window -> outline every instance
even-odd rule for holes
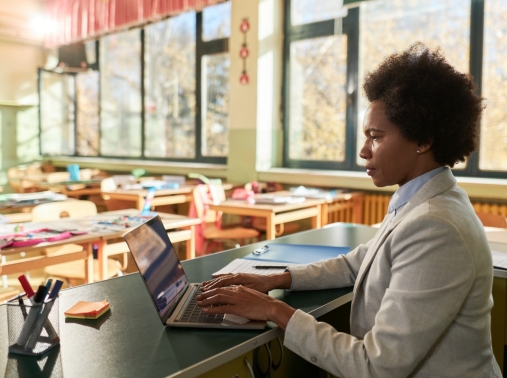
[[[97,50],[94,43],[86,42],[87,60],[95,62],[92,68],[100,70],[61,74],[45,71],[40,73],[41,121],[41,150],[43,154],[157,159],[196,162],[225,163],[228,152],[229,65],[228,40],[230,33],[230,1],[204,8],[202,12],[189,12],[150,24],[143,28],[110,34],[100,39]]]
[[[284,141],[284,164],[290,167],[340,169],[347,169],[351,167],[351,150],[346,147],[349,136],[355,129],[355,120],[351,112],[355,107],[357,61],[352,53],[357,50],[358,9],[351,9],[346,16],[341,6],[336,6],[337,2],[329,1],[292,0],[286,2],[285,42]],[[344,18],[321,20],[331,15]]]
[[[127,32],[112,34],[101,39],[99,56],[100,72],[100,155],[109,156],[141,157],[141,133],[141,47],[140,30],[135,29]]]
[[[421,41],[431,48],[440,47],[449,61],[462,72],[468,72],[475,78],[480,92],[486,99],[487,107],[482,120],[479,151],[471,156],[466,163],[455,167],[456,175],[491,177],[504,177],[507,170],[507,23],[507,3],[501,0],[415,0],[408,2],[400,0],[373,0],[361,2],[359,6],[349,9],[346,17],[334,0],[286,0],[284,54],[284,167],[326,169],[363,170],[363,161],[357,156],[364,139],[362,132],[363,115],[368,105],[360,87],[365,73],[373,69],[390,53],[408,48],[414,42]]]
[[[60,74],[46,71],[41,69],[39,72],[39,91],[45,95],[40,97],[40,126],[41,132],[40,145],[41,153],[49,155],[74,155],[75,126],[74,125],[75,115],[74,111],[75,105],[75,81],[73,75]]]
[[[195,13],[189,12],[149,26],[145,30],[145,125],[145,156],[152,157],[187,158],[191,159],[195,157],[195,109],[196,105],[195,92],[196,80],[195,76],[196,22]]]
[[[503,0],[489,0],[485,2],[484,33],[482,92],[487,101],[487,107],[482,122],[479,155],[479,170],[507,171],[507,3]]]

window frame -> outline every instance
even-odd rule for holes
[[[99,68],[100,64],[100,39],[96,41],[96,64],[89,68],[99,70],[99,105],[98,109],[99,123],[99,129],[98,133],[99,141],[99,150],[97,156],[92,156],[78,155],[77,150],[77,96],[74,97],[74,110],[75,114],[74,123],[74,155],[58,155],[42,154],[42,128],[41,109],[39,106],[39,153],[43,156],[61,156],[84,157],[94,159],[98,158],[153,161],[165,161],[214,164],[227,164],[227,157],[220,157],[206,156],[202,155],[201,147],[202,143],[202,107],[207,105],[202,103],[202,94],[205,89],[201,83],[202,71],[202,58],[207,55],[229,52],[229,37],[216,39],[207,41],[203,41],[203,18],[202,11],[195,12],[196,22],[196,70],[195,93],[196,98],[195,119],[195,158],[155,157],[145,157],[146,122],[145,115],[145,79],[144,75],[145,69],[145,31],[144,27],[134,28],[139,30],[139,35],[141,46],[140,56],[141,110],[141,156],[131,156],[103,155],[100,146],[100,142],[102,135],[102,131],[100,115],[101,111],[101,105],[100,101],[102,94],[100,83],[102,79]],[[61,72],[39,68],[38,73],[38,85],[39,103],[42,96],[43,96],[41,82],[41,71],[73,76],[74,81],[76,81],[76,72]]]
[[[283,58],[283,115],[282,119],[283,129],[283,166],[289,168],[300,168],[309,169],[313,168],[331,170],[353,170],[356,148],[355,144],[351,145],[347,142],[356,131],[357,123],[358,67],[359,37],[359,7],[349,9],[347,16],[342,19],[342,33],[347,35],[347,59],[346,88],[353,88],[352,92],[347,94],[345,136],[346,143],[345,152],[345,158],[343,162],[293,159],[289,158],[290,110],[290,48],[292,42],[315,38],[335,35],[335,20],[333,19],[300,25],[291,26],[291,0],[285,0],[284,27]]]
[[[352,95],[348,95],[346,115],[346,150],[344,162],[334,162],[310,160],[297,160],[289,158],[290,98],[290,45],[293,41],[332,35],[334,34],[334,19],[293,26],[291,24],[291,0],[284,0],[285,7],[284,24],[283,61],[283,133],[283,168],[300,168],[329,170],[364,171],[363,167],[356,164],[357,146],[357,134],[358,102],[358,97],[361,93],[360,83],[358,83],[359,47],[359,11],[359,6],[349,8],[347,17],[343,19],[343,33],[349,37],[347,53],[347,86],[353,85],[354,90]],[[477,94],[482,95],[482,76],[485,15],[484,8],[486,0],[470,0],[470,30],[469,73],[473,76],[477,86]],[[507,172],[498,170],[480,170],[479,165],[479,153],[477,149],[468,159],[465,169],[453,169],[453,173],[457,176],[488,178],[506,178]],[[344,1],[345,5],[351,1]]]

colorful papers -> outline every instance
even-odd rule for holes
[[[66,318],[89,319],[96,319],[102,315],[109,310],[110,306],[109,302],[104,300],[101,302],[92,302],[80,301],[78,302],[68,310],[64,312]]]

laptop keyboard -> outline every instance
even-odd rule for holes
[[[222,323],[224,318],[224,314],[207,314],[202,312],[203,308],[197,305],[197,301],[196,296],[203,294],[198,288],[193,295],[185,310],[182,315],[177,317],[174,321],[176,322],[193,323]],[[215,307],[220,305],[212,305]]]

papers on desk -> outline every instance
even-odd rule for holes
[[[246,273],[262,275],[267,275],[279,273],[283,273],[287,266],[294,265],[301,265],[299,264],[292,264],[276,262],[266,261],[256,261],[244,259],[235,259],[230,263],[226,266],[218,271],[212,274],[215,278],[216,275],[223,274]],[[261,266],[259,265],[274,266],[280,266],[280,269],[256,269],[252,266]]]
[[[257,204],[295,204],[304,202],[307,199],[304,197],[287,196],[269,195],[260,195],[262,196],[258,196],[254,197],[254,202]]]
[[[493,265],[495,268],[506,269],[507,271],[507,252],[503,252],[495,251],[491,250],[492,255]]]

